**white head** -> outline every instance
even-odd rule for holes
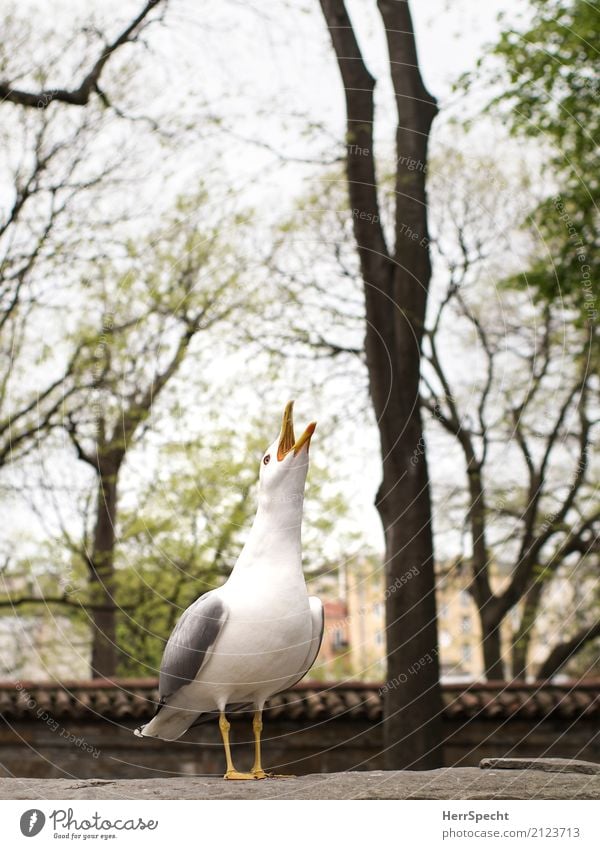
[[[293,401],[289,401],[285,408],[279,437],[266,449],[261,459],[259,479],[259,501],[262,507],[274,507],[278,505],[285,510],[285,506],[290,507],[295,504],[301,508],[302,504],[309,461],[309,445],[316,426],[315,422],[310,423],[298,440],[295,439],[293,424]]]

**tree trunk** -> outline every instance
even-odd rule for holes
[[[496,681],[502,681],[506,679],[505,666],[502,658],[501,641],[501,633],[500,626],[503,619],[484,609],[480,614],[482,629],[482,646],[484,666],[484,673],[487,680]]]
[[[530,638],[529,634],[523,631],[523,620],[522,618],[518,631],[514,636],[514,641],[512,647],[512,664],[511,675],[512,679],[520,681],[526,681],[527,675],[527,659],[530,642]]]
[[[391,680],[408,672],[408,679],[394,698],[388,698],[385,731],[385,763],[388,768],[430,769],[441,765],[441,709],[433,547],[428,470],[420,406],[421,347],[431,272],[425,179],[430,127],[437,112],[436,103],[421,81],[409,3],[379,0],[378,5],[386,30],[391,74],[399,117],[396,136],[396,194],[395,245],[392,280],[392,301],[385,308],[393,313],[393,334],[381,339],[375,332],[385,328],[368,327],[369,349],[379,345],[381,358],[390,350],[393,362],[387,374],[371,359],[370,376],[372,398],[379,423],[383,460],[383,480],[376,503],[385,527],[387,571],[391,585],[412,570],[417,579],[406,582],[401,591],[387,595],[388,675]]]
[[[523,609],[517,632],[513,637],[512,646],[512,677],[517,680],[526,680],[527,673],[529,648],[531,644],[532,630],[537,617],[539,605],[544,585],[542,580],[535,582],[527,591],[523,598]]]
[[[426,452],[419,401],[420,351],[430,270],[427,241],[421,246],[413,239],[406,246],[400,234],[392,280],[392,301],[383,307],[394,318],[392,328],[368,318],[367,349],[371,396],[379,427],[383,466],[383,479],[377,496],[376,505],[383,523],[386,543],[386,570],[389,591],[386,602],[389,682],[404,682],[387,693],[384,735],[386,768],[424,769],[440,767],[441,711],[431,510]],[[421,238],[427,240],[427,225],[425,216],[423,174],[419,171],[419,179],[402,180],[406,198],[398,203],[399,214]],[[415,155],[423,161],[426,154],[422,146],[418,154],[413,139],[411,156]],[[418,196],[424,199],[421,207],[412,199]],[[391,352],[393,362],[384,366]],[[402,589],[394,590],[399,580]],[[405,581],[408,574],[416,576]]]
[[[347,116],[347,177],[354,232],[364,285],[366,310],[366,354],[371,398],[379,429],[383,472],[376,504],[383,523],[386,543],[388,681],[385,688],[384,746],[386,768],[426,769],[441,766],[441,697],[439,682],[433,550],[428,476],[419,399],[421,345],[431,271],[426,206],[425,177],[429,129],[436,112],[435,101],[426,90],[420,76],[408,3],[379,0],[378,6],[386,31],[392,80],[398,109],[396,183],[395,250],[389,251],[381,222],[373,147],[374,91],[375,81],[367,69],[343,0],[320,0],[344,85]]]
[[[395,491],[381,486],[377,504],[385,529],[387,591],[386,609],[388,661],[384,733],[386,768],[427,769],[441,765],[441,696],[439,688],[439,661],[437,643],[435,587],[430,523],[423,524],[422,517],[430,507],[423,456],[423,469],[412,469],[412,476],[401,476]]]
[[[116,462],[101,462],[99,474],[96,523],[94,533],[92,553],[89,563],[90,575],[90,593],[92,625],[92,678],[113,678],[116,673],[117,657],[115,616],[116,606],[114,595],[114,555],[116,539],[117,495],[117,482],[119,466]]]
[[[471,591],[478,607],[482,636],[482,645],[484,673],[487,680],[505,680],[505,665],[502,658],[501,635],[501,624],[505,613],[500,610],[498,602],[492,591],[489,578],[489,558],[486,537],[486,512],[485,489],[483,483],[481,465],[475,457],[470,435],[464,433],[461,439],[466,457],[470,501],[468,515],[472,546],[472,578]]]

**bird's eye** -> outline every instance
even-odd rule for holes
[[[270,454],[268,454],[264,456],[263,460],[263,464],[266,465],[269,463],[270,459]]]

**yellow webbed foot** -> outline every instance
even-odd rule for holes
[[[259,779],[263,779],[271,777],[271,774],[266,772],[262,769],[258,769],[254,768],[251,771],[254,778]]]
[[[224,774],[224,779],[229,780],[253,780],[258,777],[251,773],[246,773],[240,772],[234,769],[230,769]]]

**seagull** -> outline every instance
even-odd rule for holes
[[[225,779],[264,779],[272,776],[263,769],[261,759],[262,710],[268,698],[291,687],[305,676],[315,661],[322,641],[324,621],[323,608],[320,599],[308,595],[302,567],[301,527],[305,484],[309,461],[309,445],[317,423],[311,422],[297,441],[293,429],[293,400],[285,407],[279,436],[264,453],[260,461],[258,509],[247,540],[228,579],[222,586],[203,595],[184,611],[167,642],[160,669],[158,710],[150,722],[135,731],[136,735],[174,741],[209,714],[218,714],[226,761]],[[238,772],[232,763],[227,710],[253,707],[254,764],[250,773]]]

